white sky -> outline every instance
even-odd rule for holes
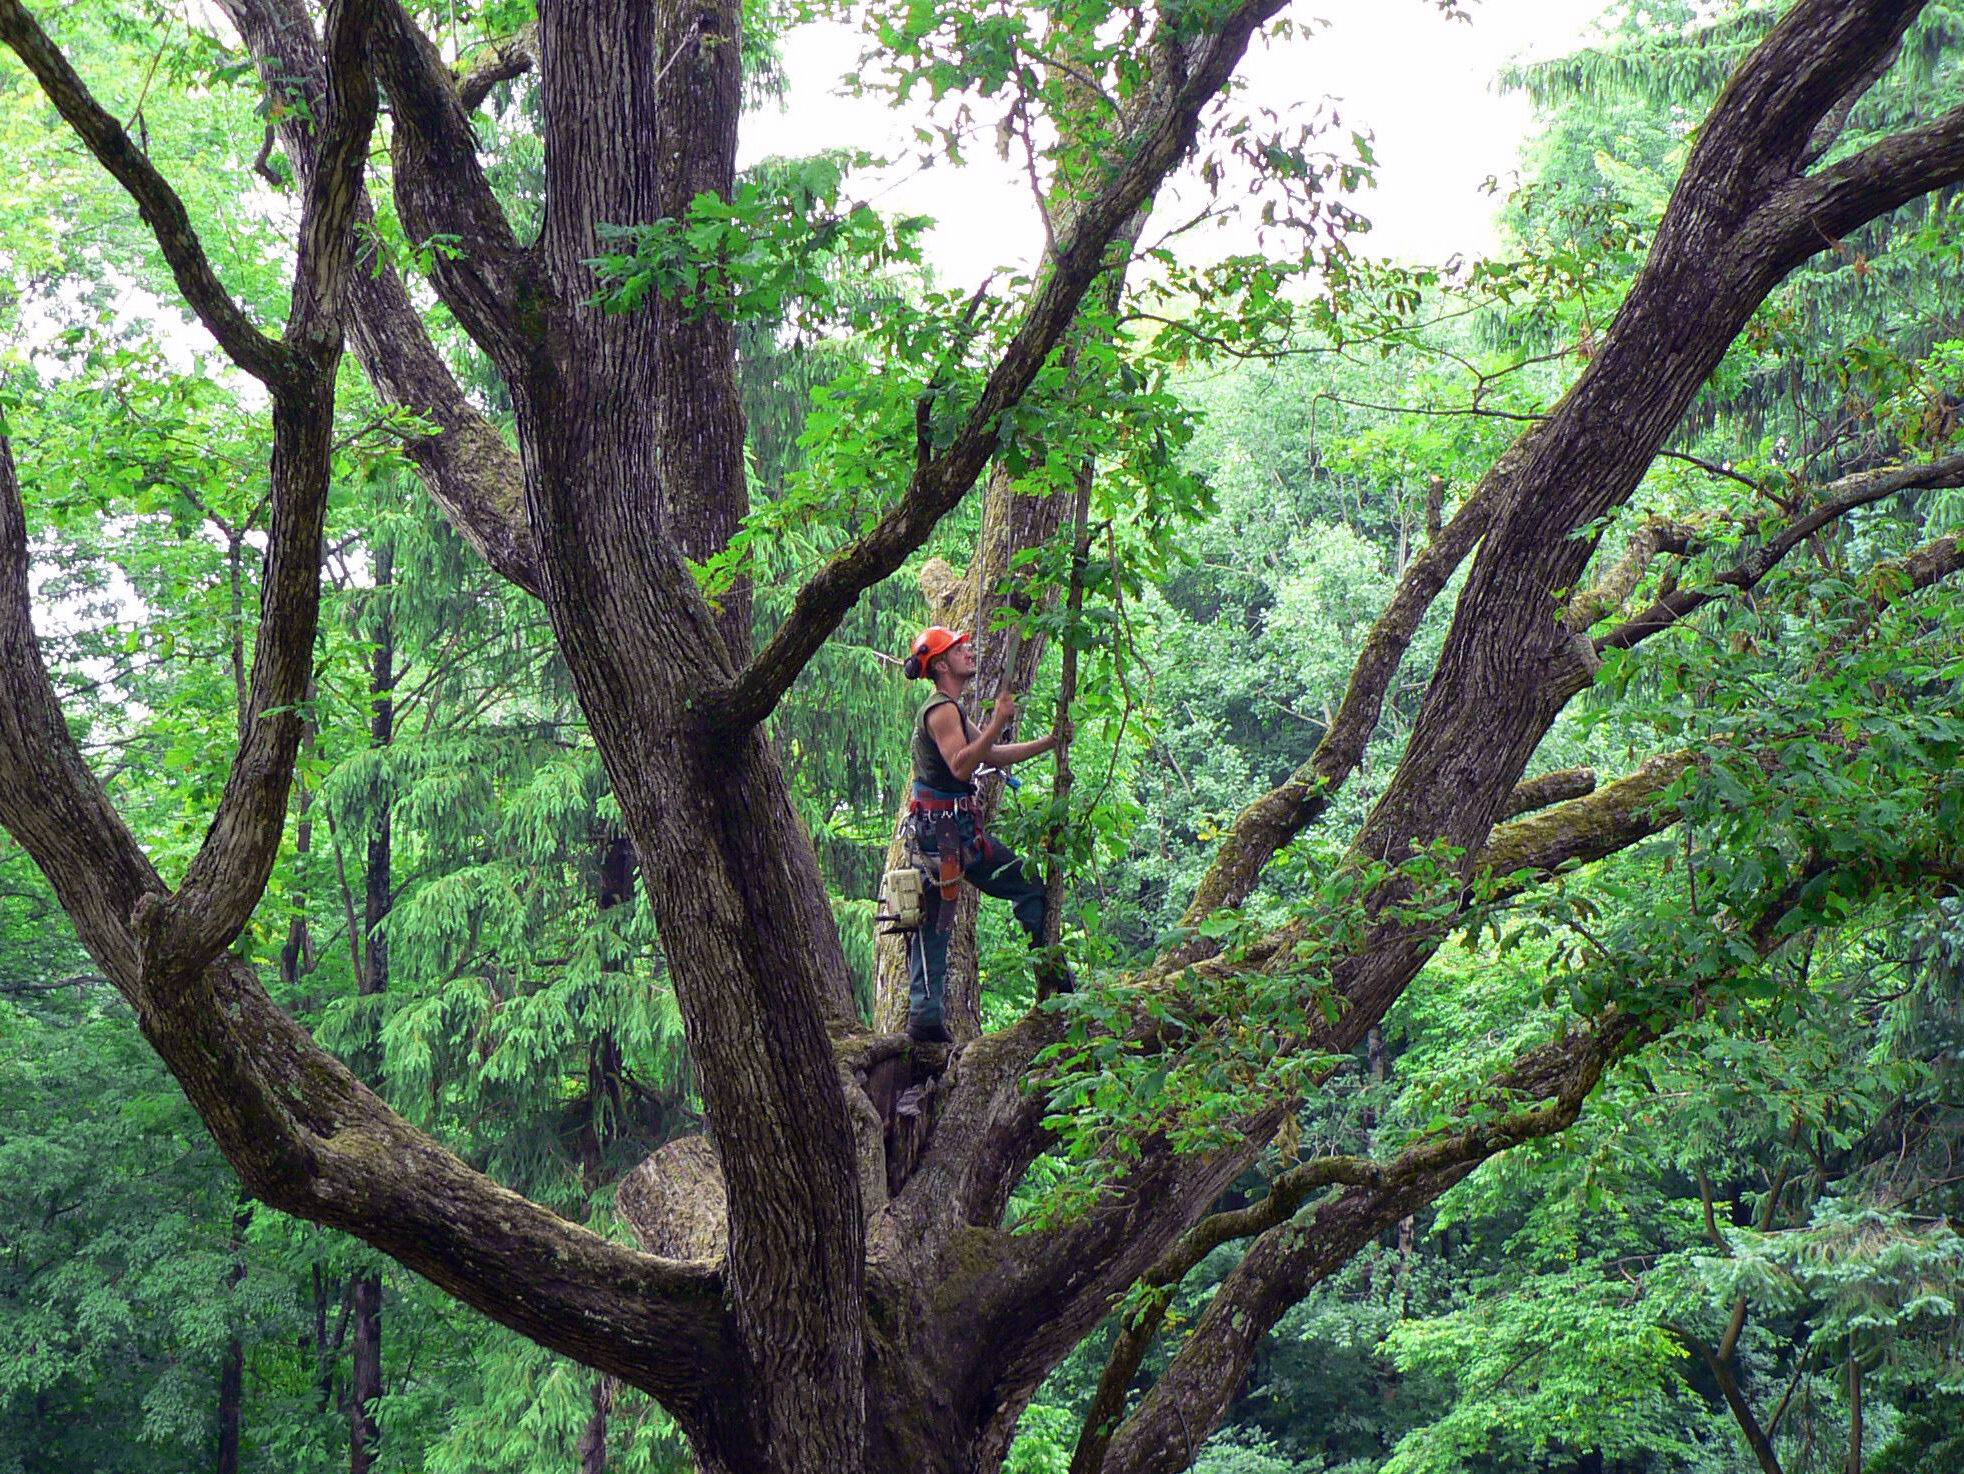
[[[1277,108],[1335,97],[1344,127],[1374,134],[1379,187],[1352,202],[1374,225],[1363,247],[1373,254],[1430,262],[1489,249],[1497,200],[1481,192],[1483,180],[1513,172],[1532,120],[1524,97],[1500,97],[1492,81],[1506,62],[1523,56],[1557,55],[1579,44],[1608,0],[1476,0],[1471,23],[1445,20],[1428,0],[1321,0],[1305,11],[1329,18],[1329,28],[1271,46],[1256,44],[1240,70],[1250,84],[1243,105]],[[967,167],[941,166],[881,184],[880,208],[929,215],[941,222],[926,241],[929,258],[950,285],[970,284],[1003,263],[1029,264],[1042,240],[1020,159],[1001,163],[988,135],[969,150]],[[893,155],[913,151],[909,121],[877,99],[844,96],[838,78],[855,70],[865,40],[843,23],[801,27],[787,40],[788,107],[746,117],[739,162],[844,145]],[[1245,249],[1246,238],[1231,238],[1215,249]],[[1187,245],[1206,251],[1205,229]]]

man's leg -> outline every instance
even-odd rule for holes
[[[938,887],[931,884],[924,891],[922,924],[907,937],[909,984],[908,1034],[917,1040],[927,1042],[947,1042],[944,1014],[945,980],[951,931],[956,906],[942,902]]]
[[[986,896],[1010,901],[1016,918],[1028,935],[1033,945],[1041,945],[1046,911],[1046,892],[1042,882],[1030,878],[1020,856],[992,837],[987,837],[979,853],[965,871],[965,878]]]
[[[988,837],[975,861],[964,876],[987,896],[1010,901],[1015,916],[1038,955],[1035,970],[1039,999],[1075,989],[1075,978],[1063,960],[1060,949],[1048,949],[1043,946],[1047,901],[1045,885],[1029,876],[1021,858],[1000,842]]]

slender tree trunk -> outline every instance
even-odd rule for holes
[[[236,1304],[230,1309],[235,1321],[221,1361],[219,1381],[217,1446],[214,1466],[217,1474],[240,1474],[244,1388],[243,1383],[245,1352],[244,1328],[237,1323],[238,1309]],[[246,1276],[247,1266],[243,1251],[242,1236],[250,1221],[251,1203],[241,1195],[234,1212],[233,1254],[234,1260],[228,1279],[234,1299]]]
[[[1864,1461],[1863,1375],[1859,1358],[1851,1354],[1847,1368],[1847,1383],[1850,1414],[1850,1429],[1847,1474],[1862,1474]]]
[[[244,1347],[242,1337],[236,1332],[228,1341],[221,1366],[218,1393],[218,1435],[214,1467],[217,1474],[240,1474],[241,1427],[242,1421]]]
[[[604,1474],[607,1456],[607,1434],[612,1408],[619,1385],[618,1379],[603,1374],[595,1381],[593,1395],[593,1411],[579,1441],[580,1474]]]
[[[380,1432],[375,1420],[375,1405],[383,1394],[382,1365],[383,1282],[379,1273],[362,1273],[355,1279],[350,1410],[350,1474],[369,1474]],[[387,991],[390,960],[385,925],[392,903],[392,795],[384,793],[373,817],[368,843],[364,891],[365,966],[357,986],[362,997],[376,997]],[[396,677],[393,614],[393,547],[384,541],[376,551],[376,591],[379,605],[370,677],[371,749],[380,752],[392,745],[394,717],[393,688]],[[379,1087],[381,1070],[379,1043],[371,1038],[367,1074]]]

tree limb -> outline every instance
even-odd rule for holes
[[[301,243],[287,336],[294,369],[275,384],[268,543],[251,689],[239,750],[209,829],[175,896],[152,893],[133,916],[154,982],[166,988],[203,970],[243,929],[261,897],[277,856],[313,669],[313,645],[318,623],[321,544],[331,477],[335,378],[341,352],[343,307],[352,254],[349,225],[360,190],[377,95],[364,57],[369,0],[335,0],[328,6],[328,66],[317,168],[306,189],[300,232]]]
[[[1503,821],[1540,810],[1568,800],[1586,797],[1597,789],[1597,775],[1592,767],[1579,767],[1548,772],[1532,779],[1525,779],[1517,785],[1500,814]]]
[[[495,1184],[395,1115],[269,998],[252,967],[227,953],[195,975],[163,981],[144,964],[130,918],[145,899],[165,894],[163,882],[113,809],[73,743],[43,664],[32,627],[26,525],[10,448],[0,438],[0,822],[46,875],[91,955],[136,1011],[142,1031],[180,1083],[250,1192],[274,1207],[354,1234],[462,1300],[541,1344],[618,1375],[669,1402],[685,1420],[716,1418],[714,1386],[734,1375],[716,1267],[664,1261],[608,1241]]]
[[[295,370],[290,353],[252,322],[214,272],[194,231],[181,199],[114,117],[104,111],[62,53],[19,0],[0,0],[0,38],[18,54],[66,121],[101,164],[126,189],[155,238],[188,305],[234,364],[270,387],[286,380]]]
[[[789,617],[730,685],[705,701],[705,719],[712,727],[741,730],[763,720],[865,589],[896,570],[968,491],[995,449],[1002,415],[1019,401],[1070,327],[1082,298],[1107,261],[1107,246],[1192,146],[1201,110],[1223,87],[1256,30],[1282,7],[1283,0],[1243,0],[1224,14],[1214,29],[1188,47],[1165,37],[1159,50],[1178,64],[1162,68],[1125,140],[1112,151],[1118,163],[1106,187],[1088,199],[1058,243],[1054,265],[948,448],[916,466],[912,481],[896,506],[819,570],[799,591]]]
[[[534,69],[538,61],[538,25],[535,21],[522,27],[511,35],[491,43],[466,63],[460,63],[453,73],[460,104],[466,114],[475,112],[496,85],[513,80]]]
[[[1919,465],[1885,467],[1852,474],[1821,488],[1821,499],[1815,508],[1781,529],[1711,581],[1714,586],[1677,589],[1594,641],[1598,655],[1611,649],[1629,649],[1731,591],[1746,592],[1756,586],[1786,556],[1826,526],[1857,509],[1905,491],[1964,486],[1964,453]]]
[[[493,193],[478,156],[477,140],[455,82],[433,43],[397,0],[376,0],[377,26],[374,44],[376,67],[391,101],[394,194],[410,239],[429,248],[431,282],[469,334],[510,377],[539,329],[536,311],[523,315],[529,326],[520,324],[519,302],[536,298],[544,289]]]
[[[1655,1037],[1626,1015],[1612,1015],[1597,1027],[1586,1027],[1530,1052],[1494,1080],[1496,1091],[1550,1102],[1424,1139],[1384,1165],[1339,1158],[1306,1164],[1278,1178],[1270,1198],[1237,1213],[1204,1218],[1149,1276],[1149,1287],[1160,1292],[1141,1314],[1122,1327],[1074,1452],[1071,1474],[1174,1474],[1188,1462],[1187,1435],[1206,1437],[1226,1409],[1227,1397],[1277,1318],[1379,1231],[1429,1203],[1489,1157],[1523,1141],[1555,1134],[1573,1124],[1610,1062]],[[1214,1247],[1258,1233],[1256,1244],[1220,1288],[1193,1334],[1134,1414],[1120,1423],[1126,1393],[1164,1314],[1172,1290]],[[1295,1213],[1310,1193],[1334,1182],[1349,1187],[1300,1224]]]
[[[467,399],[436,350],[395,266],[376,260],[357,269],[350,285],[352,347],[380,397],[435,425],[435,434],[410,436],[403,447],[446,516],[494,570],[535,595],[540,589],[537,548],[526,519],[521,467],[513,450]],[[278,109],[277,134],[304,185],[317,169],[314,132],[305,121],[324,107],[325,67],[307,10],[295,0],[219,0],[254,57],[269,98],[297,90],[303,106]],[[356,230],[372,226],[372,211],[364,197],[356,206]]]
[[[1384,700],[1404,655],[1426,612],[1491,523],[1504,473],[1517,453],[1510,452],[1407,566],[1385,608],[1366,637],[1338,712],[1309,760],[1283,783],[1244,808],[1232,825],[1181,919],[1190,934],[1161,958],[1159,969],[1172,969],[1216,955],[1219,944],[1193,930],[1214,911],[1244,902],[1275,853],[1320,816],[1359,762],[1381,718]]]

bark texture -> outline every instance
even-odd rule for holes
[[[763,722],[863,590],[898,569],[987,470],[1006,415],[1067,346],[1079,313],[1278,0],[1187,10],[1146,25],[1129,106],[1071,179],[1075,206],[1009,340],[942,450],[925,447],[891,510],[816,572],[754,650],[744,593],[710,606],[689,567],[725,546],[747,509],[730,325],[663,299],[634,314],[594,306],[601,227],[669,219],[732,185],[741,78],[736,0],[541,0],[537,24],[460,80],[398,0],[335,0],[318,35],[301,0],[220,0],[267,78],[306,97],[279,125],[303,203],[292,309],[277,338],[252,323],[213,273],[174,194],[18,2],[0,0],[0,28],[84,144],[136,200],[189,302],[229,358],[268,386],[274,432],[270,531],[239,755],[201,851],[174,885],[156,871],[109,804],[68,733],[33,637],[27,526],[7,446],[0,453],[0,819],[49,877],[87,945],[255,1198],[356,1235],[502,1323],[663,1401],[715,1474],[994,1471],[1041,1381],[1136,1282],[1168,1290],[1210,1245],[1246,1239],[1247,1253],[1151,1391],[1130,1406],[1127,1392],[1153,1327],[1132,1326],[1078,1454],[1078,1473],[1182,1469],[1220,1418],[1268,1327],[1312,1285],[1509,1143],[1560,1128],[1642,1030],[1614,1014],[1525,1056],[1493,1083],[1510,1108],[1384,1161],[1312,1162],[1239,1217],[1209,1210],[1256,1157],[1290,1102],[1249,1119],[1243,1146],[1191,1158],[1149,1142],[1118,1193],[1069,1226],[1010,1235],[1003,1209],[1047,1139],[1032,1067],[1062,1026],[1046,1011],[942,1051],[863,1031],[814,854]],[[336,375],[345,334],[383,397],[433,424],[411,449],[433,494],[493,566],[542,598],[633,840],[700,1076],[707,1132],[666,1146],[624,1182],[620,1199],[646,1250],[609,1242],[490,1182],[400,1119],[271,1002],[254,969],[227,950],[260,899],[282,836],[312,659]],[[1445,841],[1504,890],[1627,847],[1670,822],[1657,801],[1697,755],[1661,757],[1598,789],[1592,774],[1522,782],[1539,741],[1609,643],[1631,645],[1695,611],[1682,599],[1611,626],[1645,561],[1693,539],[1659,532],[1564,620],[1595,549],[1582,530],[1623,502],[1747,317],[1786,271],[1859,224],[1964,174],[1964,112],[1930,121],[1822,170],[1815,161],[1921,8],[1910,0],[1800,0],[1745,63],[1704,125],[1641,277],[1572,393],[1493,467],[1406,567],[1328,735],[1305,769],[1243,811],[1191,904],[1189,922],[1247,899],[1278,848],[1318,818],[1360,760],[1417,624],[1459,566],[1472,564],[1407,754],[1355,842],[1360,862]],[[500,373],[517,415],[515,450],[476,413],[432,347],[398,275],[353,261],[378,81],[389,102],[390,187],[411,238],[452,237],[433,265],[436,292]],[[541,238],[520,245],[489,188],[470,117],[490,86],[524,73],[539,90],[548,200]],[[1345,1009],[1303,1046],[1346,1050],[1378,1023],[1438,943],[1382,904],[1334,976]],[[1300,935],[1284,930],[1230,960],[1191,938],[1128,982],[1141,999],[1234,968],[1287,968]],[[1954,572],[1964,555],[1951,537],[1876,575],[1878,609]],[[992,496],[1005,550],[1053,533],[1066,505],[1019,506]],[[1745,590],[1799,540],[1788,528],[1740,567]],[[1825,489],[1811,517],[1883,492],[1868,482]],[[370,853],[371,919],[386,907],[387,840]],[[585,1463],[604,1459],[607,1404],[597,1397]],[[921,1123],[897,1152],[881,1122],[912,1110]],[[1774,945],[1777,903],[1749,934]]]

